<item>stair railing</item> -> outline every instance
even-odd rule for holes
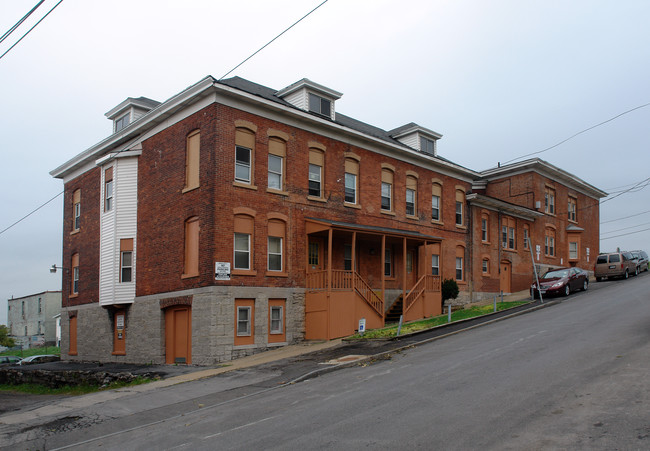
[[[384,314],[384,303],[383,299],[376,294],[368,284],[357,272],[352,272],[352,281],[354,289],[382,318]]]
[[[440,277],[431,275],[423,275],[417,282],[409,292],[403,299],[403,314],[405,314],[420,297],[426,292],[433,292],[440,291],[441,287],[440,282]]]

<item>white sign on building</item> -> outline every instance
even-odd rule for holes
[[[230,280],[230,262],[215,262],[215,280],[222,280],[226,281]]]

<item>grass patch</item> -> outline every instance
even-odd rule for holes
[[[60,347],[51,346],[49,347],[43,347],[33,348],[21,350],[6,350],[0,353],[0,355],[12,355],[17,356],[23,358],[28,357],[34,355],[40,355],[49,354],[60,355]]]
[[[67,385],[56,388],[52,388],[38,384],[20,384],[16,385],[0,384],[0,391],[6,392],[32,394],[39,395],[80,395],[130,386],[134,386],[139,385],[153,381],[153,379],[139,377],[130,382],[116,382],[112,383],[107,386],[100,386],[87,384],[79,385]]]
[[[400,333],[402,335],[435,327],[447,323],[447,314],[403,324]],[[452,312],[451,321],[453,322],[485,315],[494,312],[494,307],[492,303],[491,305],[477,306]],[[396,337],[398,325],[394,325],[380,329],[374,329],[366,331],[363,336],[356,334],[349,338],[358,339],[389,338]],[[503,302],[497,303],[497,311],[500,311],[528,303],[530,301],[516,301],[514,302]]]

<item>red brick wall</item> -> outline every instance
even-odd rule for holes
[[[62,266],[62,303],[63,307],[99,302],[99,249],[100,215],[100,179],[101,173],[99,168],[93,168],[65,184],[64,191],[63,257]],[[71,258],[74,253],[79,253],[80,273],[78,295],[71,296],[71,281],[72,277]],[[81,205],[80,228],[78,232],[73,233],[73,194],[77,189],[81,189]]]
[[[215,284],[232,284],[254,286],[303,286],[306,263],[306,240],[304,218],[311,217],[400,229],[417,230],[425,234],[446,238],[441,265],[444,277],[453,277],[456,242],[464,243],[468,230],[455,227],[455,186],[462,185],[469,193],[469,184],[387,157],[248,113],[221,105],[211,105],[145,141],[139,165],[137,296]],[[248,276],[233,276],[230,282],[214,282],[214,261],[233,261],[233,209],[242,206],[256,211],[252,269],[258,273]],[[257,125],[254,161],[253,190],[234,186],[235,120],[245,120]],[[266,276],[267,216],[270,211],[288,216],[286,262],[288,278]],[[267,192],[268,128],[288,133],[286,181],[288,196]],[[198,216],[200,223],[200,277],[182,279],[184,250],[184,221],[191,216]],[[323,180],[325,203],[308,200],[308,141],[317,141],[326,147]],[[184,194],[185,141],[188,133],[201,128],[200,188]],[[344,207],[344,154],[347,150],[360,155],[359,200],[362,209]],[[393,204],[395,216],[380,213],[381,163],[389,163],[395,167]],[[418,220],[405,218],[405,182],[407,169],[418,173]],[[444,225],[431,224],[431,180],[433,176],[443,181],[442,213]],[[396,250],[396,285],[401,285],[401,243]],[[342,255],[335,259],[342,265]]]

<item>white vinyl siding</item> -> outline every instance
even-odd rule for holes
[[[100,305],[108,305],[124,303],[132,303],[135,296],[135,283],[137,272],[136,238],[137,226],[137,179],[138,161],[137,157],[117,158],[113,164],[114,208],[109,212],[101,215],[100,230],[100,270],[99,301]],[[120,283],[120,239],[133,239],[132,268],[132,282]],[[103,178],[101,186],[105,186]]]
[[[419,138],[419,134],[416,132],[398,138],[398,141],[414,149],[419,149],[420,147]]]

